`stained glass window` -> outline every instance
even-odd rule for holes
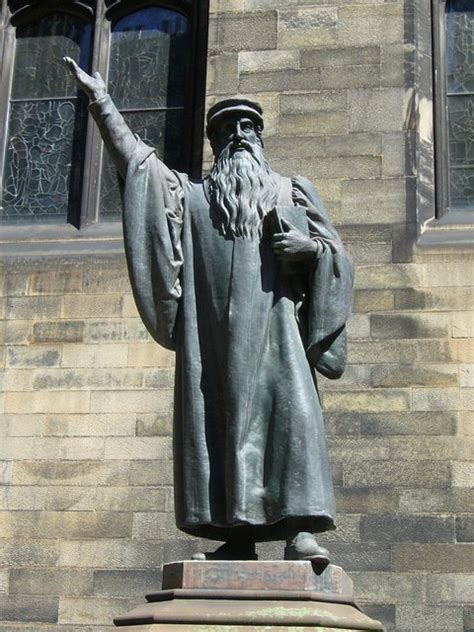
[[[26,1],[2,2],[4,9],[0,23],[0,38],[5,44],[4,57],[0,66],[2,96],[0,106],[0,128],[6,131],[0,145],[0,222],[13,241],[29,231],[29,225],[42,223],[51,224],[47,234],[72,234],[56,228],[70,222],[79,229],[88,225],[92,235],[95,222],[119,220],[121,206],[117,175],[87,108],[88,100],[62,62],[63,57],[70,56],[89,74],[98,71],[107,81],[110,94],[133,132],[154,148],[169,167],[199,176],[201,165],[204,113],[207,21],[209,14],[209,0],[58,0],[52,2]],[[104,234],[103,228],[94,234]]]
[[[159,155],[169,167],[181,170],[187,170],[187,156],[183,148],[183,141],[187,136],[188,122],[185,109],[190,77],[189,66],[190,37],[187,18],[178,12],[158,7],[146,7],[129,14],[113,23],[112,28],[109,64],[109,91],[114,101],[135,134],[157,149]],[[109,158],[105,154],[101,188],[100,211],[101,219],[115,219],[120,212],[120,200],[116,174]]]
[[[91,24],[74,15],[62,13],[54,13],[16,28],[16,42],[9,114],[7,143],[3,179],[3,193],[0,208],[0,220],[8,223],[43,221],[65,223],[72,204],[76,205],[81,196],[87,105],[84,98],[78,95],[74,79],[65,70],[61,60],[66,54],[88,69],[91,41]]]
[[[446,3],[446,84],[447,122],[449,170],[449,205],[452,210],[474,210],[474,5],[472,0],[452,0]]]

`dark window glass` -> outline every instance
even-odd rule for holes
[[[446,4],[446,47],[447,119],[449,174],[449,207],[453,210],[474,210],[474,6],[472,0],[452,0]]]
[[[54,13],[16,29],[16,44],[9,114],[8,132],[3,181],[3,197],[0,209],[0,220],[11,222],[59,221],[63,224],[73,207],[76,211],[81,194],[87,112],[85,98],[78,97],[74,79],[65,72],[61,59],[65,55],[72,57],[83,67],[88,68],[91,42],[91,25],[74,15]]]
[[[160,156],[171,169],[188,170],[188,155],[184,152],[182,139],[187,137],[189,124],[186,107],[190,77],[189,66],[190,37],[187,18],[176,11],[155,7],[148,7],[134,12],[114,22],[112,28],[109,68],[109,91],[114,101],[134,133],[138,134],[143,140],[156,148]],[[115,171],[109,157],[105,154],[101,189],[100,210],[101,219],[116,219],[120,211],[120,201]]]

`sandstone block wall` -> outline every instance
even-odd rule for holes
[[[415,211],[412,184],[415,177],[409,151],[414,117],[407,115],[407,92],[413,88],[407,66],[411,31],[408,4],[401,1],[216,0],[211,7],[208,74],[208,104],[223,96],[239,93],[261,101],[266,115],[266,152],[274,168],[285,174],[301,173],[313,180],[356,263],[354,314],[349,323],[349,365],[345,376],[335,383],[320,379],[339,513],[338,530],[320,539],[355,581],[357,595],[366,612],[385,621],[387,632],[474,631],[472,564],[472,414],[474,394],[474,257],[472,250],[447,248],[412,249],[411,226]],[[189,556],[204,545],[176,531],[173,518],[171,424],[174,356],[153,343],[139,320],[131,296],[123,255],[102,257],[92,254],[80,257],[12,257],[3,261],[0,306],[1,419],[0,429],[0,630],[90,632],[111,630],[111,618],[141,601],[145,592],[159,587],[161,563]],[[261,546],[261,557],[282,556],[282,544]]]

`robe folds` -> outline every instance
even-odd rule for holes
[[[149,147],[138,141],[134,155],[128,166],[124,190],[124,234],[128,266],[135,299],[146,328],[159,344],[176,351],[174,422],[174,472],[176,523],[181,530],[202,537],[226,541],[230,527],[253,524],[256,541],[284,539],[288,519],[305,519],[308,529],[318,532],[334,528],[335,506],[321,407],[316,384],[316,370],[333,379],[341,375],[345,361],[345,323],[351,309],[352,265],[311,184],[303,177],[285,178],[274,174],[280,188],[278,205],[295,206],[306,215],[310,237],[318,237],[325,246],[319,260],[301,263],[278,261],[272,253],[271,236],[264,227],[262,238],[230,238],[222,234],[209,203],[205,181],[192,181],[185,175],[169,170]]]

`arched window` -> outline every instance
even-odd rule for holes
[[[4,40],[1,84],[4,98],[0,105],[0,122],[5,133],[5,143],[0,152],[0,224],[14,235],[40,224],[61,227],[68,223],[91,232],[98,223],[106,221],[106,227],[119,219],[120,199],[116,175],[87,109],[87,99],[76,87],[61,61],[64,55],[72,57],[88,72],[99,71],[107,82],[109,92],[133,131],[154,147],[169,166],[198,176],[201,168],[204,108],[208,7],[208,0],[170,0],[154,1],[132,0],[54,0],[46,3],[34,0],[9,0],[6,4],[0,35]]]
[[[437,189],[437,218],[447,223],[469,223],[474,221],[474,6],[471,0],[436,0],[434,15],[435,19],[435,69],[436,155]]]
[[[92,23],[72,14],[55,12],[17,27],[10,98],[3,178],[2,203],[0,209],[0,218],[13,222],[37,222],[66,221],[75,204],[81,196],[87,117],[87,104],[83,96],[78,94],[73,78],[65,75],[61,57],[66,53],[88,70],[91,44]]]
[[[184,14],[165,8],[151,6],[136,10],[112,22],[108,79],[108,91],[132,130],[146,142],[155,147],[168,166],[184,171],[189,169],[189,143],[183,143],[180,139],[189,138],[189,117],[185,107],[189,98],[190,68],[189,52],[190,48],[189,22]],[[102,217],[116,216],[120,211],[120,202],[114,169],[110,159],[106,155],[101,186],[100,206]]]
[[[449,208],[474,212],[474,6],[470,0],[450,0],[446,6],[446,83],[449,174]]]

